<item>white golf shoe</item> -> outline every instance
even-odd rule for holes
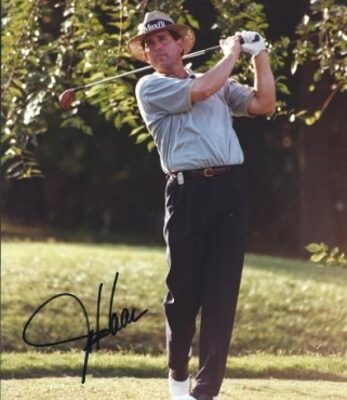
[[[171,399],[176,400],[196,400],[196,398],[191,396],[192,395],[187,394],[186,395],[174,397]],[[213,400],[218,400],[218,397],[213,397]]]
[[[171,396],[171,400],[197,400],[189,394],[190,392],[190,380],[189,376],[185,381],[178,381],[174,380],[170,375],[168,380],[169,386],[169,391]],[[219,400],[218,396],[214,396],[212,400]]]
[[[175,400],[195,400],[197,399],[193,397],[188,394],[185,395],[172,398]]]
[[[185,400],[185,398],[181,399],[182,396],[188,396],[186,400],[191,399],[195,400],[190,396],[189,395],[190,387],[190,380],[189,376],[185,381],[178,381],[174,380],[170,375],[169,377],[169,390],[172,400]]]

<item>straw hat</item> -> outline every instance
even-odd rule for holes
[[[177,24],[165,13],[158,11],[153,11],[145,14],[144,22],[140,26],[138,35],[129,40],[128,47],[133,56],[139,60],[145,62],[147,62],[142,44],[144,37],[151,33],[162,30],[168,30],[177,32],[183,38],[184,54],[189,53],[194,45],[195,41],[195,35],[193,30],[189,26],[182,24]]]

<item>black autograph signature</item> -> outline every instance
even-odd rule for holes
[[[29,345],[36,347],[45,347],[86,339],[86,344],[83,350],[85,353],[82,374],[82,383],[85,383],[87,371],[89,355],[92,351],[93,347],[95,343],[97,351],[100,347],[100,340],[111,334],[113,337],[121,330],[131,323],[136,322],[149,310],[147,309],[136,315],[136,309],[133,308],[131,311],[124,307],[120,315],[112,311],[114,298],[118,281],[119,273],[117,272],[115,276],[109,302],[108,327],[100,330],[100,307],[103,283],[100,283],[97,298],[96,321],[96,330],[90,328],[89,318],[85,307],[81,300],[76,295],[67,292],[58,294],[51,297],[39,306],[34,312],[25,324],[23,331],[23,340]],[[70,297],[78,303],[82,310],[85,319],[87,334],[81,336],[70,338],[48,343],[36,343],[30,342],[27,338],[27,331],[34,317],[49,303],[60,297]]]

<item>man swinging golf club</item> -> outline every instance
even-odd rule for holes
[[[167,247],[167,258],[169,269],[166,282],[168,290],[164,303],[169,373],[169,388],[172,400],[211,400],[217,398],[223,380],[238,296],[244,257],[244,240],[248,215],[247,186],[243,165],[244,157],[232,124],[232,116],[252,116],[260,114],[273,114],[275,107],[275,87],[264,39],[256,32],[243,32],[219,41],[223,56],[220,61],[204,74],[195,74],[183,66],[182,56],[192,49],[195,39],[193,30],[188,26],[175,23],[168,15],[154,10],[146,14],[139,34],[129,41],[129,49],[135,58],[152,65],[156,73],[142,77],[136,85],[136,96],[141,114],[149,131],[153,137],[159,153],[162,168],[166,175],[164,235]],[[254,88],[239,84],[229,78],[241,51],[251,54],[254,71]],[[201,320],[199,346],[199,366],[195,386],[190,390],[188,367],[191,344],[195,329],[195,319],[201,307]]]

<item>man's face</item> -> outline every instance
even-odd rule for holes
[[[183,49],[183,43],[182,39],[175,40],[172,36],[167,30],[162,30],[164,31],[155,32],[147,36],[144,40],[144,47],[145,53],[147,60],[158,72],[163,73],[170,73],[177,64],[181,62],[182,57],[181,56]]]

